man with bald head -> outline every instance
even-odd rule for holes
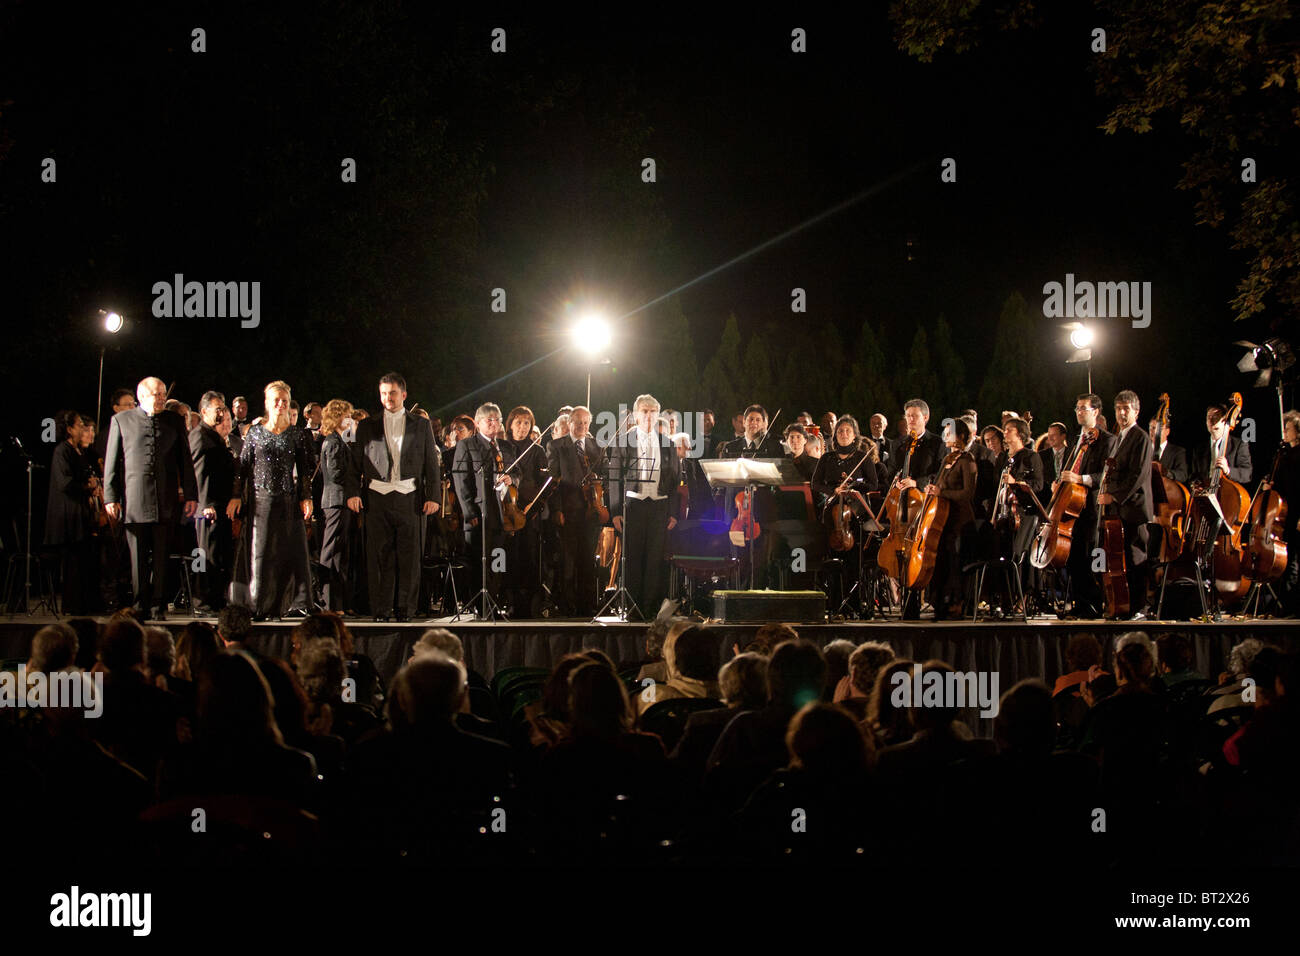
[[[138,407],[119,412],[111,420],[105,458],[104,498],[110,520],[125,524],[132,566],[133,608],[140,616],[164,620],[166,607],[163,591],[169,536],[178,525],[182,514],[187,519],[194,515],[197,502],[197,486],[185,421],[176,413],[165,409],[167,386],[159,379],[151,377],[140,382],[137,388]]]

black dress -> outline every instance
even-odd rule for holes
[[[85,457],[67,441],[63,441],[54,449],[50,467],[50,483],[45,530],[45,545],[57,549],[62,559],[64,613],[78,615],[93,612],[97,587],[94,545],[92,535],[93,521],[87,484],[92,474]]]
[[[290,610],[310,611],[310,570],[305,526],[299,502],[311,499],[313,458],[305,431],[290,428],[277,435],[259,424],[248,429],[236,474],[234,497],[243,499],[244,522],[239,548],[246,561],[246,573],[233,589],[238,602],[252,607],[257,617],[279,616],[283,613],[285,593],[292,589]]]

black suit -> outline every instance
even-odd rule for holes
[[[320,444],[321,509],[323,516],[320,562],[323,569],[322,599],[328,611],[349,610],[351,604],[348,584],[352,534],[355,527],[355,515],[346,505],[349,498],[360,497],[361,491],[359,468],[351,448],[337,432],[325,437]]]
[[[1149,552],[1149,525],[1155,516],[1151,486],[1154,446],[1148,434],[1135,424],[1118,444],[1114,454],[1115,464],[1108,477],[1108,488],[1118,506],[1118,512],[1123,527],[1131,604],[1134,611],[1145,605],[1147,568],[1146,564]]]
[[[720,447],[718,457],[722,459],[755,458],[785,458],[786,454],[777,435],[769,430],[755,445],[746,437],[737,438]],[[752,543],[754,568],[753,580],[755,588],[765,588],[768,584],[770,565],[774,551],[774,535],[761,533]],[[770,527],[776,516],[776,501],[774,491],[768,486],[758,486],[751,497],[754,520],[762,527],[765,523]],[[740,559],[740,579],[745,581],[749,579],[750,546],[733,545],[733,555]],[[729,519],[734,519],[737,513],[734,494],[726,494],[724,498],[724,514]]]
[[[364,485],[371,491],[367,502],[366,539],[370,602],[375,616],[388,616],[390,607],[399,617],[413,615],[418,600],[422,553],[423,503],[440,499],[440,450],[434,438],[430,422],[410,411],[404,414],[399,466],[401,479],[414,479],[415,487],[409,494],[394,490],[382,495],[374,487],[375,483],[389,481],[392,460],[385,434],[385,410],[366,419],[357,428],[355,446]]]
[[[889,479],[891,483],[901,475],[905,464],[907,465],[907,476],[914,479],[918,487],[923,488],[934,481],[948,453],[948,449],[939,435],[925,430],[920,438],[909,462],[907,458],[911,437],[904,435],[895,441],[891,449],[888,470]]]
[[[646,621],[655,618],[667,590],[666,535],[675,493],[680,480],[680,467],[675,447],[665,436],[654,433],[651,439],[658,450],[654,456],[660,472],[654,494],[663,496],[660,500],[627,498],[629,491],[640,493],[640,485],[634,480],[643,467],[650,468],[651,462],[641,462],[639,454],[639,429],[622,434],[616,445],[607,450],[611,516],[625,517],[624,556],[627,587]]]
[[[225,441],[215,430],[204,423],[189,432],[189,444],[195,472],[198,492],[196,531],[197,545],[204,552],[206,567],[199,579],[199,589],[204,605],[217,610],[226,603],[226,595],[232,569],[234,552],[231,522],[226,513],[227,506],[233,496],[236,462]],[[215,510],[216,518],[210,521],[203,518],[201,513],[209,507]]]
[[[1080,617],[1099,618],[1102,614],[1103,595],[1092,568],[1093,550],[1097,545],[1097,528],[1098,524],[1097,497],[1106,459],[1113,456],[1117,441],[1116,436],[1099,428],[1097,437],[1087,449],[1075,471],[1083,478],[1088,490],[1084,508],[1075,524],[1067,566],[1074,596],[1075,614]]]
[[[1253,469],[1249,447],[1234,436],[1229,434],[1224,455],[1228,462],[1230,470],[1227,477],[1239,483],[1247,483],[1251,481]],[[1198,480],[1208,483],[1212,468],[1210,440],[1207,435],[1206,439],[1194,448],[1190,457],[1190,480]]]
[[[178,414],[164,409],[151,417],[139,406],[116,414],[111,421],[105,459],[105,502],[122,504],[132,563],[134,603],[141,612],[161,608],[169,538],[181,516],[181,495],[185,501],[197,501],[196,479],[185,424]]]
[[[535,597],[540,590],[539,547],[544,495],[526,514],[524,527],[508,536],[505,541],[507,560],[506,582],[508,603],[518,617],[538,616],[530,611]],[[516,490],[516,506],[521,513],[538,495],[548,478],[546,449],[526,438],[518,441],[503,437],[499,442],[506,470]]]
[[[1183,447],[1167,442],[1163,451],[1159,456],[1158,461],[1165,476],[1173,480],[1186,484],[1190,479],[1190,470],[1186,451]]]
[[[489,568],[488,590],[495,596],[499,591],[500,573],[493,569],[497,562],[493,553],[504,544],[501,503],[496,491],[496,476],[504,467],[504,450],[498,442],[496,455],[492,449],[492,443],[478,432],[455,444],[452,473],[456,493],[464,519],[463,528],[469,558],[474,561],[481,561],[483,542],[482,535],[486,533]],[[502,461],[498,467],[498,454]]]
[[[595,613],[596,585],[594,553],[600,530],[599,516],[588,512],[582,480],[591,473],[604,480],[605,472],[605,454],[590,434],[583,440],[581,453],[573,437],[566,435],[551,442],[548,448],[549,469],[557,484],[558,511],[564,516],[560,534],[564,556],[560,605],[562,612],[585,616]]]

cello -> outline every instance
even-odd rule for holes
[[[1087,501],[1087,487],[1077,482],[1060,482],[1053,494],[1043,522],[1036,535],[1030,554],[1030,565],[1041,570],[1049,567],[1064,568],[1068,562],[1074,526]],[[1086,451],[1098,439],[1099,429],[1091,428],[1082,430],[1065,471],[1076,472]]]
[[[1209,474],[1204,482],[1197,480],[1193,485],[1183,549],[1180,557],[1187,561],[1210,561],[1215,589],[1221,599],[1230,604],[1244,598],[1252,582],[1244,575],[1241,531],[1251,507],[1250,497],[1243,486],[1222,473],[1216,461],[1225,453],[1229,437],[1239,418],[1242,408],[1242,395],[1234,392],[1230,399],[1223,438],[1215,442]]]
[[[911,458],[920,440],[920,436],[913,436],[910,441],[905,457],[904,463],[887,496],[881,511],[889,520],[889,533],[880,546],[877,556],[877,564],[889,577],[901,582],[904,565],[903,560],[907,550],[908,516],[914,514],[924,501],[924,495],[915,487],[904,489],[898,484],[902,478],[909,477]]]
[[[1159,563],[1167,563],[1177,558],[1182,549],[1185,529],[1185,521],[1190,500],[1190,491],[1185,485],[1164,474],[1162,467],[1158,461],[1153,461],[1152,497],[1154,508],[1154,522],[1163,528],[1160,553],[1157,558]],[[1162,393],[1159,398],[1160,404],[1155,416],[1156,430],[1152,438],[1157,453],[1164,439],[1164,433],[1168,426],[1170,401],[1168,393]]]
[[[1132,608],[1127,576],[1126,553],[1122,524],[1116,502],[1098,508],[1098,528],[1097,539],[1104,550],[1105,566],[1102,575],[1106,617],[1113,618],[1128,614]],[[1108,493],[1107,484],[1111,470],[1115,465],[1115,458],[1108,458],[1105,463],[1100,484],[1101,493]]]
[[[903,586],[912,589],[922,589],[928,585],[935,569],[943,528],[949,513],[949,502],[936,491],[924,496],[921,506],[914,510],[906,535],[906,545]],[[953,451],[945,459],[939,473],[933,481],[937,485],[942,475],[963,455],[964,451]]]
[[[1290,446],[1284,441],[1276,453],[1268,478],[1260,485],[1250,509],[1247,527],[1242,536],[1245,548],[1242,564],[1244,572],[1256,582],[1268,583],[1280,578],[1285,571],[1288,560],[1288,549],[1283,537],[1287,516],[1287,503],[1274,488],[1276,473],[1284,455]]]

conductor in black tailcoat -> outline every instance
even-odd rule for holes
[[[672,509],[672,500],[680,480],[680,465],[674,444],[657,428],[660,404],[652,395],[642,394],[634,403],[635,427],[619,434],[607,454],[612,522],[616,530],[625,533],[624,547],[626,586],[645,620],[653,619],[666,595],[668,578],[666,549],[667,532],[677,524]]]

